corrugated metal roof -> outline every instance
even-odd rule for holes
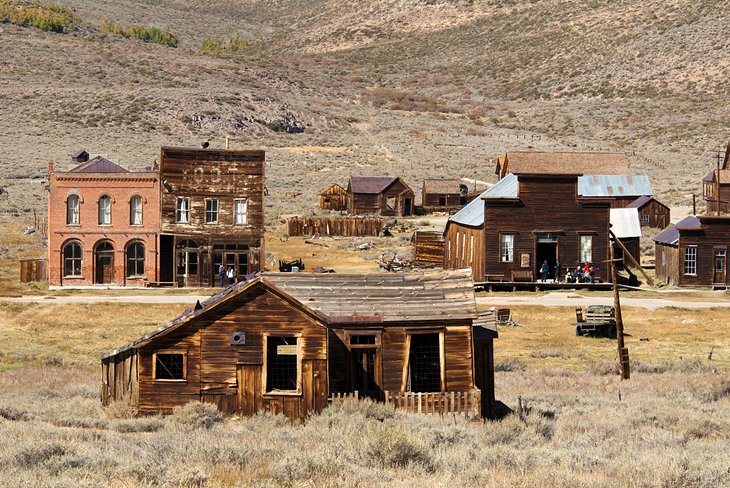
[[[642,235],[638,212],[637,208],[612,208],[610,211],[610,218],[611,230],[618,239],[641,237]]]
[[[578,194],[584,197],[608,197],[653,195],[653,190],[648,175],[642,174],[606,175],[604,174],[591,174],[578,177]]]
[[[497,199],[498,198],[516,198],[518,195],[518,181],[516,176],[512,174],[508,174],[493,186],[479,195],[479,196],[466,205],[458,212],[449,218],[449,222],[452,222],[472,227],[478,227],[484,224],[484,205],[483,198]]]

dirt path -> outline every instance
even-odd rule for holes
[[[586,296],[571,292],[551,292],[544,295],[536,296],[512,296],[508,295],[481,297],[476,298],[478,305],[497,306],[522,305],[538,305],[550,307],[563,306],[613,305],[613,298],[609,296]],[[643,298],[625,297],[620,299],[623,306],[644,308],[652,311],[664,307],[693,308],[705,308],[730,307],[730,300],[724,301],[696,301],[676,300],[660,298]]]

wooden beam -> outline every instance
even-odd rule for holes
[[[624,343],[622,315],[621,310],[619,293],[617,281],[617,272],[613,245],[609,246],[611,266],[611,271],[613,286],[613,292],[616,328],[616,332],[618,351],[618,355],[621,371],[621,380],[629,379],[628,351],[625,347]],[[615,239],[615,235],[609,230],[611,236]]]
[[[612,231],[609,230],[610,236],[613,241],[619,244],[619,246],[623,249],[624,253],[624,257],[628,256],[630,261],[634,264],[647,281],[652,287],[655,286],[653,281],[643,269],[641,266],[626,248],[615,235]],[[611,258],[613,261],[613,248],[611,245]]]

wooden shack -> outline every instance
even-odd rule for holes
[[[633,262],[640,263],[641,255],[640,240],[642,233],[638,211],[636,208],[610,208],[610,220],[611,230],[621,244],[614,243],[614,256],[618,259],[624,259],[624,265],[631,266]],[[625,255],[625,249],[633,257],[633,261]]]
[[[728,247],[730,247],[730,216],[700,215],[702,216],[688,216],[676,224],[670,226],[655,238],[655,264],[657,277],[667,283],[677,286],[727,288],[729,283],[727,270],[728,264]]]
[[[261,150],[235,150],[162,147],[160,161],[161,193],[161,221],[159,262],[160,281],[185,286],[214,286],[218,284],[220,267],[233,269],[236,281],[260,270],[264,251],[264,173],[265,153]]]
[[[471,276],[466,270],[422,274],[330,275],[295,273],[263,274],[230,287],[191,308],[177,318],[125,346],[104,354],[101,362],[102,404],[123,400],[132,402],[141,414],[171,413],[173,408],[194,400],[213,403],[224,413],[248,415],[266,411],[297,419],[323,409],[331,397],[360,396],[393,403],[397,406],[426,407],[447,414],[468,404],[473,415],[493,416],[494,395],[492,342],[497,336],[495,323],[477,312]]]
[[[399,177],[364,177],[352,176],[349,181],[347,190],[348,196],[347,210],[350,214],[359,215],[410,216],[414,214],[414,193],[408,185]]]
[[[318,204],[319,208],[326,210],[343,211],[347,211],[347,190],[338,184],[333,184],[320,192],[318,196],[319,201]]]
[[[461,184],[459,179],[427,179],[423,181],[422,192],[422,207],[424,211],[428,213],[439,212],[454,212],[460,209],[462,204]]]
[[[414,247],[414,262],[421,265],[435,265],[443,267],[444,259],[444,241],[443,232],[436,230],[424,230],[420,229],[415,231],[412,238],[412,242]]]
[[[641,227],[650,227],[662,229],[667,227],[670,222],[671,215],[669,207],[662,203],[652,196],[641,196],[629,204],[626,208],[635,208],[638,212]]]

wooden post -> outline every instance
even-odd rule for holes
[[[695,215],[696,217],[696,194],[693,193],[692,196],[692,215]]]
[[[721,156],[719,150],[717,153],[717,164],[716,187],[716,205],[717,203],[716,214],[717,216],[721,215],[720,208],[720,173],[721,175],[720,166],[720,162]]]
[[[609,243],[612,282],[616,327],[616,331],[618,352],[621,370],[621,380],[629,379],[629,374],[628,349],[624,347],[623,326],[619,293],[617,281],[617,277],[616,262],[613,244]],[[611,235],[615,240],[615,237],[611,231]]]

